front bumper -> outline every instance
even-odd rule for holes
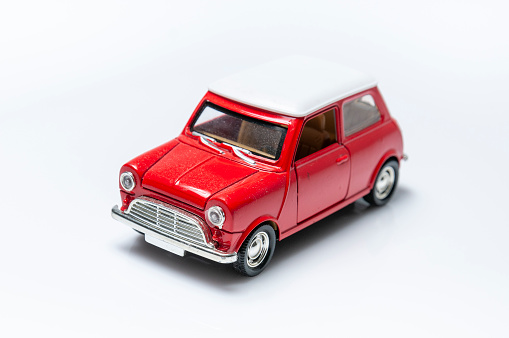
[[[196,246],[191,243],[187,243],[178,239],[171,238],[149,228],[125,214],[115,205],[112,209],[111,214],[113,218],[144,234],[178,248],[216,262],[225,264],[234,263],[237,259],[237,253],[226,253],[210,248],[211,249]]]

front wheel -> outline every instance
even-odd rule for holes
[[[237,256],[237,261],[233,263],[233,266],[236,271],[246,276],[252,277],[257,275],[263,271],[270,261],[274,252],[276,241],[276,237],[274,229],[269,225],[266,224],[261,226],[248,236],[242,245]]]
[[[363,198],[372,205],[379,206],[385,205],[389,201],[392,196],[396,186],[398,180],[399,166],[397,161],[392,160],[385,163],[382,167],[377,175],[373,188],[369,194]]]

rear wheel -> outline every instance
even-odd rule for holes
[[[233,266],[236,271],[246,276],[255,276],[263,271],[270,261],[274,252],[276,240],[275,230],[269,225],[266,224],[259,227],[248,236],[242,245],[237,256],[237,261],[233,263]]]
[[[369,194],[363,198],[372,205],[379,206],[385,205],[389,201],[392,196],[398,181],[399,166],[397,161],[391,160],[384,164],[377,175],[373,188]]]

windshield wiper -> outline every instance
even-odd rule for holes
[[[253,165],[257,162],[247,156],[252,155],[251,151],[242,148],[237,146],[235,146],[225,142],[221,142],[221,144],[225,145],[230,147],[235,155],[247,163]],[[217,151],[221,154],[224,154],[224,151],[211,142],[219,142],[212,138],[213,137],[206,136],[198,132],[194,131],[193,130],[192,135],[197,136],[200,138],[201,143]]]
[[[232,145],[228,143],[224,143],[223,141],[223,144],[228,146],[231,147],[235,155],[244,161],[250,164],[254,165],[256,162],[252,159],[245,155],[252,155],[252,153],[250,151],[237,146]]]
[[[195,131],[194,132],[193,130],[192,135],[197,136],[200,138],[201,143],[217,151],[221,154],[225,153],[224,152],[223,150],[211,143],[215,141],[213,138],[209,137]]]

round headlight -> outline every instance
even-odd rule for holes
[[[133,190],[135,186],[135,182],[133,174],[130,172],[125,172],[120,175],[120,183],[123,189],[129,192]]]
[[[225,216],[224,212],[221,207],[217,206],[213,206],[207,210],[207,217],[210,222],[211,223],[221,229],[223,225],[225,220]]]

